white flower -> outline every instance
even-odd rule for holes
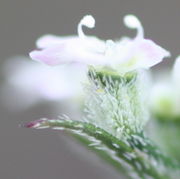
[[[159,82],[156,84],[154,86],[152,90],[151,100],[152,106],[154,113],[171,118],[171,117],[175,117],[180,116],[180,57],[177,57],[177,58],[175,61],[173,69],[170,76],[170,79],[165,81],[166,82]]]
[[[58,101],[70,99],[78,99],[83,93],[83,87],[82,83],[86,82],[86,67],[82,65],[78,64],[69,66],[63,65],[65,66],[50,67],[46,65],[34,62],[27,58],[23,57],[17,57],[11,59],[7,61],[4,67],[4,75],[6,78],[6,83],[1,91],[1,96],[3,91],[4,96],[9,97],[9,102],[12,103],[13,98],[19,98],[20,101],[16,104],[23,105],[18,108],[26,107],[25,108],[30,106],[42,99],[49,100]],[[9,89],[13,89],[13,91],[9,91]]]
[[[170,83],[164,82],[160,82],[156,84],[155,84],[152,89],[151,96],[151,106],[152,110],[155,115],[160,115],[162,117],[166,116],[167,118],[173,115],[174,115],[174,96],[173,89],[171,85],[168,84]]]
[[[132,15],[128,15],[124,17],[124,22],[126,26],[133,29],[137,29],[137,36],[133,39],[127,38],[123,38],[120,40],[115,42],[111,40],[104,41],[97,38],[93,36],[86,36],[82,30],[82,25],[92,29],[95,25],[95,21],[93,17],[87,14],[80,22],[78,26],[78,36],[59,37],[51,35],[46,35],[40,38],[37,42],[37,47],[41,50],[36,50],[30,53],[31,58],[49,65],[54,65],[72,63],[80,63],[96,67],[107,67],[117,71],[122,74],[126,73],[126,72],[142,68],[143,69],[147,69],[162,61],[164,57],[169,57],[170,53],[156,44],[150,40],[144,39],[144,35],[143,28],[140,22],[136,17]]]
[[[178,58],[177,56],[173,69],[173,75],[172,73],[173,77],[173,81],[176,86],[178,86],[179,90],[180,88],[180,55]]]

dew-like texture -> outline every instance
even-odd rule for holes
[[[130,74],[126,76],[120,76],[116,74],[111,75],[107,75],[100,72],[100,73],[96,72],[95,70],[91,69],[89,73],[90,82],[89,86],[86,86],[85,88],[87,92],[87,98],[85,106],[86,120],[110,132],[110,133],[118,138],[124,138],[128,137],[132,133],[141,132],[144,126],[149,118],[149,115],[147,105],[147,101],[145,92],[148,92],[145,89],[144,81],[146,77],[146,74],[142,72],[140,73],[135,72]],[[146,79],[146,86],[148,86],[148,79]]]

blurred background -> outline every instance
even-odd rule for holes
[[[30,51],[35,48],[35,42],[38,37],[48,33],[63,36],[63,35],[76,34],[76,28],[78,23],[83,16],[87,14],[92,14],[96,19],[96,28],[92,30],[85,29],[85,33],[95,35],[103,39],[117,39],[124,35],[134,36],[136,32],[127,29],[123,24],[123,16],[130,13],[139,17],[145,29],[145,36],[151,39],[172,53],[172,57],[154,68],[153,72],[159,71],[166,67],[171,67],[176,56],[180,54],[180,0],[174,0],[89,0],[27,0],[0,0],[0,43],[0,86],[3,86],[4,81],[13,69],[13,65],[4,67],[7,60],[11,59],[13,64],[15,64],[12,57],[20,55],[27,56]],[[27,100],[25,96],[16,95],[14,87],[10,87],[5,89],[0,88],[3,92],[0,96],[0,111],[1,115],[0,128],[0,178],[7,179],[76,179],[88,179],[92,178],[105,179],[119,179],[119,174],[92,154],[72,141],[71,139],[66,137],[63,132],[60,133],[48,130],[32,130],[20,128],[19,124],[44,117],[54,118],[58,116],[62,113],[68,113],[68,105],[63,101],[60,102],[43,100],[22,110],[14,108],[19,104],[23,103]],[[4,100],[8,98],[8,105]],[[15,93],[16,97],[10,96]]]

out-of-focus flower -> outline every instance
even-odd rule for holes
[[[176,86],[180,89],[180,56],[178,57],[177,58],[174,65],[173,70],[173,81]]]
[[[136,17],[132,15],[128,15],[124,17],[124,22],[126,26],[133,29],[137,29],[137,36],[133,39],[125,37],[120,40],[115,42],[111,40],[104,41],[97,38],[93,36],[87,36],[83,33],[82,26],[85,26],[92,29],[95,25],[95,21],[93,17],[87,14],[80,22],[78,26],[78,36],[59,37],[51,35],[46,35],[40,38],[37,42],[37,47],[41,50],[35,50],[30,53],[31,58],[49,65],[55,65],[71,63],[80,63],[96,67],[96,68],[107,67],[110,69],[118,71],[121,74],[134,70],[139,69],[145,69],[149,68],[158,63],[162,61],[164,57],[169,57],[170,53],[156,44],[150,40],[144,39],[144,35],[143,28],[140,22]]]
[[[175,98],[174,96],[175,106],[175,113],[179,115],[180,117],[180,56],[176,59],[173,69],[172,77],[173,79],[173,91]]]
[[[167,82],[165,83],[158,83],[154,85],[152,89],[151,100],[151,106],[154,114],[159,116],[160,117],[166,116],[168,118],[173,115],[174,111],[173,98],[174,93],[172,93],[172,88]]]
[[[175,62],[171,75],[170,81],[167,80],[167,81],[155,84],[152,90],[152,97],[151,101],[153,112],[160,117],[163,118],[171,119],[171,118],[175,119],[180,117],[180,57],[178,57]]]
[[[4,98],[10,96],[8,97],[12,99],[7,99],[11,104],[13,99],[17,97],[20,101],[16,103],[20,105],[20,109],[22,107],[26,108],[32,105],[38,101],[43,99],[48,100],[53,100],[55,101],[71,99],[78,99],[83,93],[83,85],[82,83],[86,81],[84,73],[86,73],[86,67],[80,64],[72,65],[67,67],[66,65],[54,67],[50,67],[46,65],[34,62],[29,59],[25,57],[16,57],[8,60],[4,66],[4,75],[6,79],[4,87],[1,90],[3,93]]]

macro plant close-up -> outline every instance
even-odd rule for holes
[[[147,73],[149,68],[161,62],[165,57],[169,57],[170,53],[150,40],[144,38],[144,31],[140,21],[133,15],[128,15],[124,17],[124,22],[126,26],[137,30],[137,36],[133,39],[125,37],[115,42],[111,40],[102,41],[95,37],[89,37],[84,34],[81,26],[86,26],[92,29],[95,25],[95,20],[91,15],[87,15],[82,19],[78,25],[78,36],[62,37],[58,37],[51,35],[47,35],[40,38],[37,42],[37,46],[39,50],[32,51],[29,56],[35,60],[52,66],[65,64],[70,66],[77,63],[83,65],[82,68],[87,68],[87,72],[81,75],[87,75],[87,81],[82,82],[84,89],[84,99],[81,101],[84,114],[78,119],[73,119],[63,116],[59,119],[41,119],[25,124],[25,127],[38,129],[47,128],[51,128],[55,130],[66,130],[73,135],[84,144],[89,146],[93,150],[99,150],[98,153],[102,158],[116,167],[130,178],[154,178],[161,179],[176,178],[179,174],[178,167],[178,161],[167,156],[163,153],[155,143],[153,143],[146,133],[145,127],[150,117],[149,110],[149,105],[147,101],[148,83],[149,78]],[[156,97],[157,103],[154,109],[154,115],[161,116],[156,109],[161,108],[162,112],[173,109],[177,111],[177,119],[178,117],[178,107],[172,106],[176,101],[171,102],[167,100],[166,104],[162,101],[166,99]],[[178,58],[174,68],[175,73],[176,73],[179,62]],[[169,109],[163,109],[164,105],[170,105]],[[179,75],[174,74],[175,78]],[[170,113],[170,117],[174,115]],[[146,80],[146,86],[144,83]]]
[[[8,173],[4,169],[2,173],[3,178],[12,175],[29,179],[80,178],[87,179],[91,178],[150,179],[178,179],[180,175],[180,145],[179,141],[180,131],[180,51],[174,54],[173,49],[168,49],[168,35],[162,27],[160,33],[167,40],[167,44],[163,45],[151,35],[146,35],[146,26],[143,22],[148,17],[154,17],[152,7],[152,14],[141,20],[142,15],[138,15],[139,9],[133,11],[134,4],[130,9],[125,11],[118,18],[123,20],[126,35],[122,34],[119,38],[100,38],[94,35],[94,29],[107,19],[101,17],[102,21],[95,21],[96,14],[85,8],[79,22],[73,24],[76,35],[71,35],[71,31],[64,29],[63,35],[54,35],[46,31],[37,35],[36,45],[32,51],[27,49],[27,54],[13,55],[2,64],[1,71],[2,78],[0,95],[2,103],[2,109],[7,112],[7,119],[18,118],[17,124],[21,141],[12,145],[16,147],[6,151],[9,155],[6,166]],[[67,20],[66,16],[62,16],[65,26],[72,22]],[[83,166],[83,162],[92,165],[95,169]],[[150,24],[153,28],[156,32],[156,24]],[[163,16],[159,16],[160,21],[163,25]],[[134,35],[127,35],[130,30]],[[77,168],[73,170],[69,164]],[[46,21],[47,25],[54,23]],[[148,9],[147,5],[140,4]],[[9,133],[14,141],[13,134]],[[43,22],[38,25],[43,27]],[[146,14],[144,10],[141,14]],[[78,159],[73,159],[75,155]],[[86,169],[90,171],[88,175]],[[48,30],[51,31],[51,25]],[[19,172],[23,169],[22,174]]]

